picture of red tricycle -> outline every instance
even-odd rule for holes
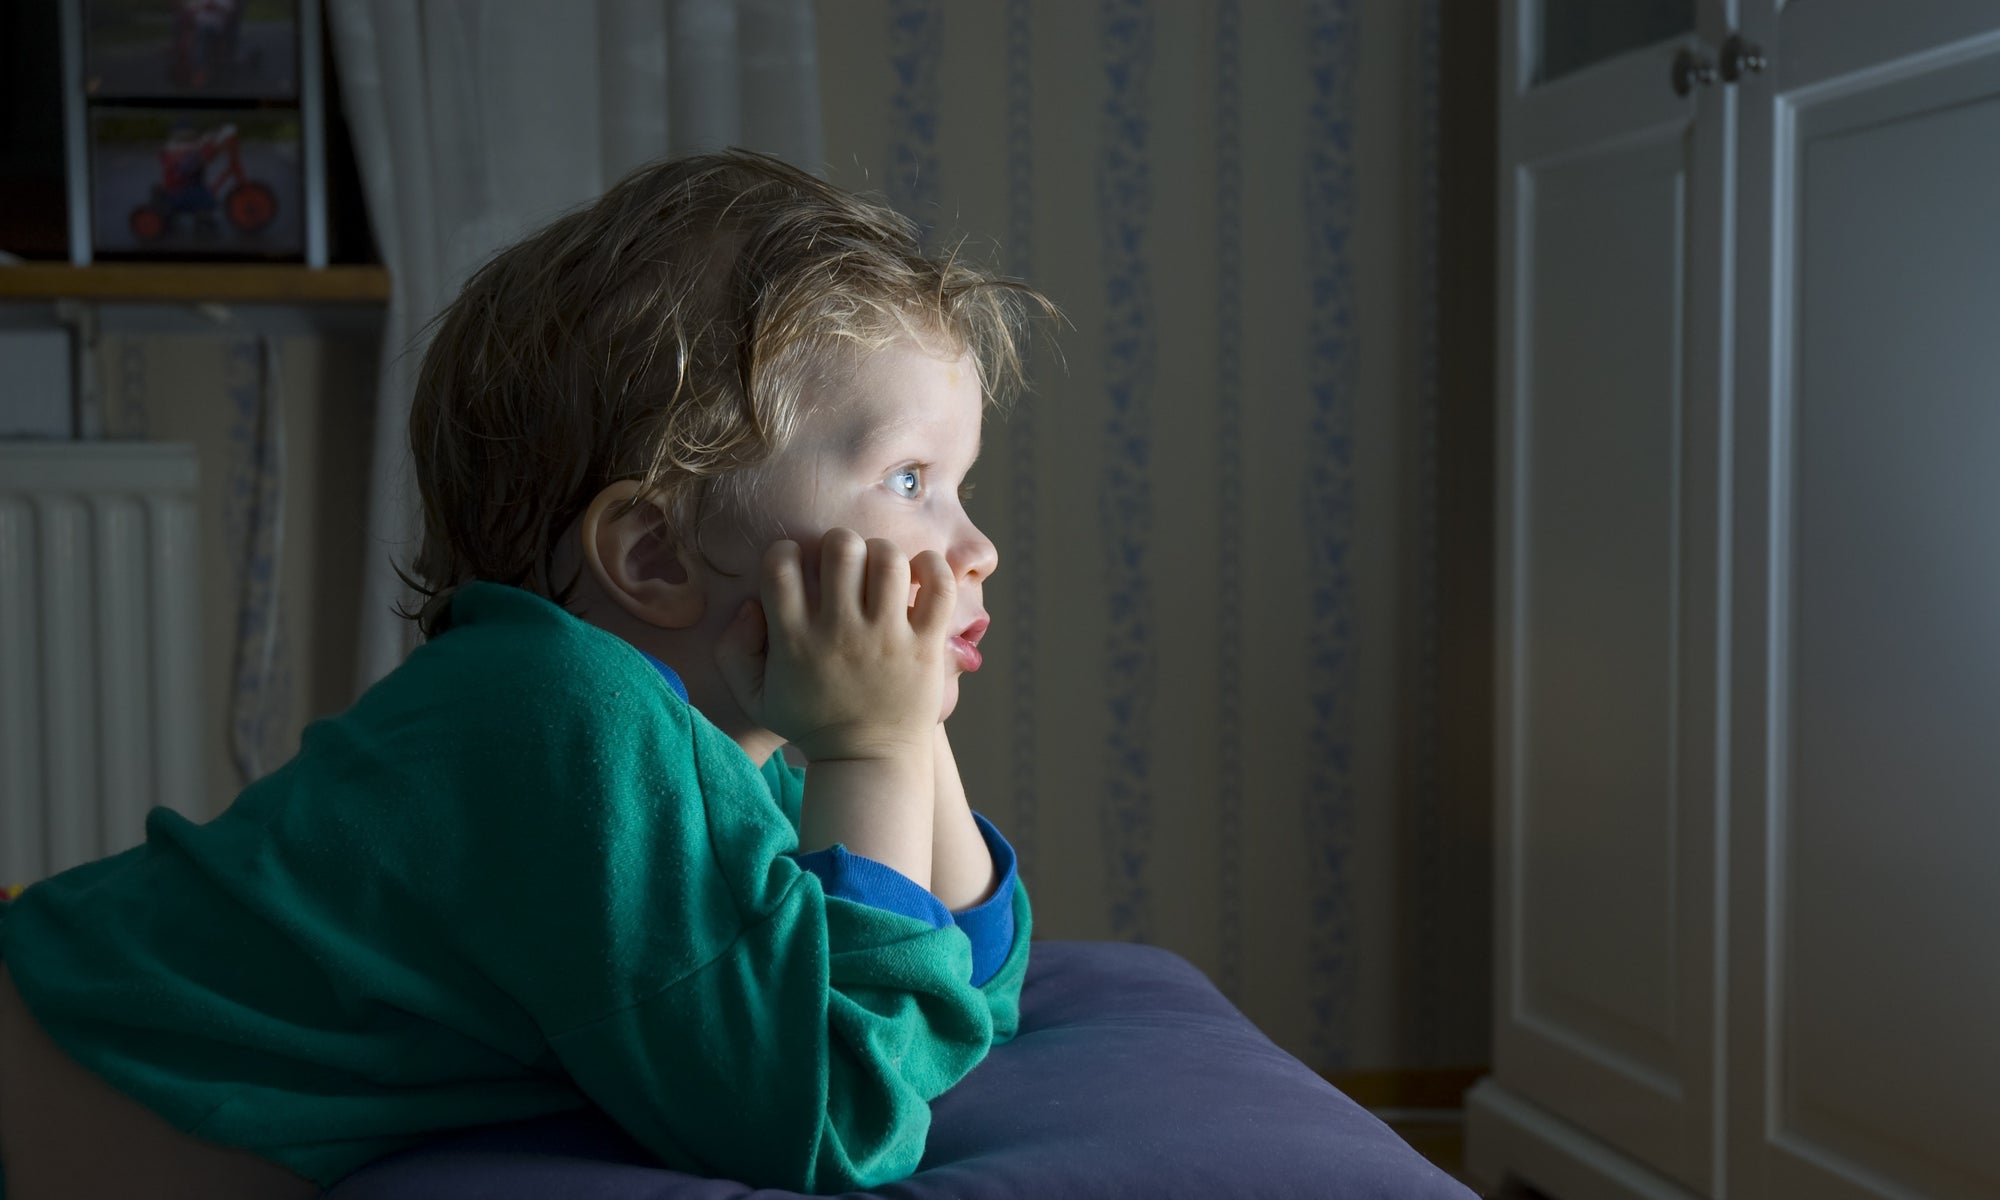
[[[151,186],[149,199],[131,210],[128,221],[131,232],[142,242],[153,242],[169,232],[176,217],[189,216],[198,232],[216,231],[218,214],[242,234],[257,234],[271,224],[279,208],[275,191],[265,183],[249,178],[244,168],[235,126],[228,124],[199,135],[185,122],[176,125],[159,153],[161,178]],[[218,159],[223,164],[219,170],[213,168]]]

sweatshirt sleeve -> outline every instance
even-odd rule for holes
[[[938,928],[906,916],[824,895],[814,877],[803,874],[779,910],[741,936],[725,955],[650,998],[551,1038],[559,1059],[592,1099],[663,1159],[714,1176],[817,1193],[867,1189],[911,1174],[922,1157],[930,1119],[929,1102],[963,1077],[984,1055],[994,1036],[989,1008],[969,986],[966,944],[950,927]]]

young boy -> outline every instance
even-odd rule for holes
[[[909,223],[774,160],[738,153],[652,165],[490,262],[442,317],[425,360],[410,423],[427,528],[417,565],[426,645],[345,713],[307,728],[298,755],[205,826],[155,809],[144,846],[32,886],[0,921],[0,1157],[13,1200],[79,1195],[304,1197],[377,1157],[465,1128],[596,1106],[673,1168],[812,1192],[869,1187],[914,1171],[924,1148],[930,1103],[1015,1030],[1031,913],[1005,840],[969,810],[943,727],[987,624],[980,593],[998,555],[960,503],[986,400],[1018,383],[1025,289],[922,251]],[[777,752],[787,742],[810,763],[802,773]]]

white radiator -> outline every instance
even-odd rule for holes
[[[202,703],[195,449],[187,444],[76,442],[72,443],[0,443],[0,886],[25,883],[139,843],[148,808],[163,804],[200,820]]]

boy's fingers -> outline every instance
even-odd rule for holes
[[[867,544],[851,529],[837,527],[826,532],[821,543],[821,558],[819,612],[823,614],[854,614],[862,608],[863,574],[868,552]]]
[[[911,563],[911,573],[919,586],[915,604],[910,610],[912,626],[925,636],[940,636],[946,632],[955,606],[956,580],[945,557],[932,549],[919,554]]]
[[[911,580],[910,565],[896,545],[887,539],[874,538],[867,541],[866,589],[863,596],[863,611],[869,619],[877,619],[887,613],[899,613],[907,608]]]
[[[786,630],[801,628],[808,620],[802,580],[802,570],[797,542],[781,539],[768,547],[764,555],[760,585],[762,604],[760,623],[769,623]]]

